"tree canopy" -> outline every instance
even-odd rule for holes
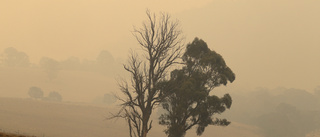
[[[3,64],[10,67],[28,67],[30,64],[29,57],[26,53],[18,51],[18,50],[12,47],[8,47],[10,48],[6,48],[4,51],[2,59],[1,59]]]
[[[39,99],[43,98],[43,92],[41,88],[37,87],[30,87],[28,93],[31,98]]]
[[[61,94],[55,91],[51,91],[53,92],[50,92],[47,99],[50,101],[52,101],[61,102],[62,100],[62,96],[60,95]]]
[[[233,82],[235,79],[235,75],[227,65],[221,55],[209,49],[206,43],[202,39],[195,38],[192,43],[188,44],[185,52],[182,58],[184,66],[180,69],[177,69],[171,72],[171,76],[170,80],[162,82],[159,87],[163,92],[166,97],[162,105],[166,112],[160,116],[160,125],[167,125],[166,133],[170,137],[182,137],[185,135],[186,131],[197,125],[197,134],[200,135],[204,132],[205,128],[209,125],[216,125],[225,126],[231,123],[225,119],[213,118],[213,114],[219,114],[230,108],[232,103],[231,95],[225,94],[222,98],[214,95],[210,95],[211,90],[221,85],[227,85],[228,82]]]
[[[44,70],[46,72],[49,79],[49,80],[53,80],[53,79],[57,78],[59,71],[60,67],[59,64],[60,66],[59,62],[51,58],[47,57],[42,57],[39,63],[40,65]]]

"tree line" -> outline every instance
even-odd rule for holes
[[[48,57],[42,57],[37,65],[30,62],[29,57],[26,53],[18,50],[13,47],[9,47],[9,48],[4,49],[3,53],[0,54],[0,66],[10,67],[29,68],[41,68],[46,74],[49,80],[51,80],[56,79],[58,75],[61,70],[78,71],[85,71],[98,72],[103,74],[107,76],[114,76],[117,72],[118,74],[121,66],[121,65],[115,61],[114,57],[107,51],[106,50],[102,50],[97,56],[95,60],[86,60],[88,59],[80,60],[79,58],[75,57],[70,57],[67,59],[60,61],[58,61],[52,58]]]
[[[44,95],[44,93],[42,89],[38,87],[32,86],[34,87],[30,87],[28,91],[28,94],[31,98],[39,100],[49,101],[60,102],[62,101],[62,97],[60,93],[55,91],[50,92],[46,98]]]

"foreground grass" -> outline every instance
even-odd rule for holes
[[[36,136],[31,136],[19,135],[10,133],[6,133],[0,132],[0,137],[34,137]]]

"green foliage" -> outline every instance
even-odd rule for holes
[[[199,75],[204,75],[203,79],[207,80],[207,83],[210,88],[216,87],[222,85],[220,84],[226,85],[228,81],[233,82],[235,79],[235,75],[227,65],[221,55],[215,52],[210,50],[207,45],[203,40],[197,38],[196,37],[192,43],[187,45],[187,48],[185,53],[183,56],[183,60],[186,64],[185,69],[191,73],[196,73]]]
[[[235,79],[235,75],[227,65],[221,55],[209,49],[206,43],[202,39],[195,38],[193,42],[187,45],[186,51],[183,56],[183,63],[185,64],[182,69],[177,69],[171,72],[171,79],[167,81],[163,81],[159,86],[163,92],[163,96],[165,96],[165,101],[161,103],[163,107],[167,112],[160,116],[160,125],[167,125],[166,133],[170,137],[183,137],[187,131],[197,124],[197,135],[201,135],[205,130],[208,125],[226,126],[231,123],[225,119],[212,118],[214,114],[220,114],[231,107],[232,101],[230,94],[226,94],[222,97],[218,97],[214,95],[209,94],[212,89],[221,85],[221,84],[225,85],[229,82],[233,82]]]
[[[39,99],[43,98],[43,92],[41,88],[37,87],[33,87],[29,88],[29,89],[28,93],[31,98]]]

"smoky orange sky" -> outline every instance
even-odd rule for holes
[[[133,26],[140,27],[142,22],[146,19],[145,12],[147,8],[156,13],[160,11],[167,12],[180,21],[187,43],[198,37],[206,41],[210,48],[220,53],[236,75],[236,81],[228,86],[232,88],[239,88],[264,87],[273,88],[281,86],[289,88],[299,88],[311,91],[320,84],[320,7],[320,1],[315,0],[189,0],[83,0],[0,0],[0,52],[9,47],[13,47],[28,54],[31,62],[38,63],[41,57],[46,56],[61,60],[74,56],[84,59],[95,59],[101,50],[107,50],[116,58],[126,59],[130,48],[136,49],[138,45],[131,33]]]

